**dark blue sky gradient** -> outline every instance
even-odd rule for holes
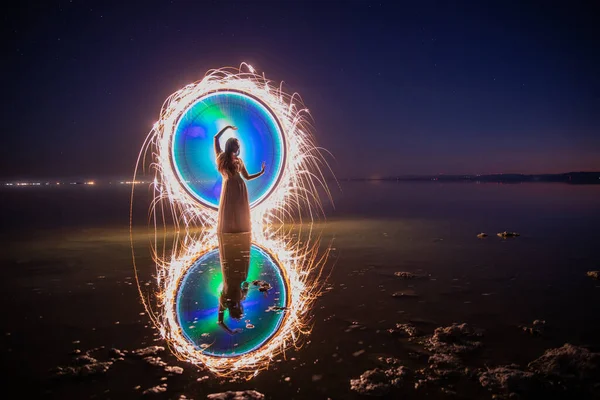
[[[186,2],[102,2],[77,0],[14,5],[2,15],[4,104],[0,178],[72,177],[113,177],[130,175],[142,141],[158,114],[164,98],[184,85],[201,78],[207,69],[248,62],[275,81],[284,80],[292,91],[299,91],[314,116],[318,142],[336,156],[331,162],[337,177],[350,177],[407,174],[524,172],[533,173],[600,170],[600,30],[593,2],[466,2],[458,6],[449,2],[324,1],[306,2],[289,1],[273,2],[228,1]]]

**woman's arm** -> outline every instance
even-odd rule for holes
[[[217,156],[223,152],[223,151],[220,146],[219,140],[220,138],[227,129],[231,129],[236,130],[238,129],[234,126],[226,126],[226,127],[220,130],[214,137],[214,147],[216,155]]]
[[[221,327],[227,332],[232,335],[235,333],[228,327],[227,326],[224,321],[224,310],[219,309],[218,318],[218,323],[220,327]]]
[[[265,162],[262,163],[262,166],[261,171],[255,174],[249,174],[245,167],[244,163],[242,161],[241,164],[241,173],[243,177],[247,180],[252,180],[259,177],[260,176],[265,173]]]

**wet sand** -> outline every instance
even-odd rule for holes
[[[107,374],[79,379],[56,379],[50,370],[73,361],[72,352],[105,346],[94,354],[100,360],[108,360],[110,348],[132,350],[152,345],[164,346],[144,313],[134,281],[128,231],[128,192],[126,188],[51,188],[2,189],[3,208],[2,297],[4,306],[0,338],[3,382],[23,394],[62,398],[134,398],[147,389],[167,382],[167,391],[153,396],[160,398],[205,398],[207,394],[233,390],[255,389],[270,398],[360,398],[350,387],[350,380],[380,365],[379,357],[395,357],[413,371],[428,367],[427,351],[416,341],[387,332],[398,323],[411,323],[428,336],[437,328],[463,322],[483,331],[481,348],[465,361],[470,368],[499,366],[514,363],[524,367],[547,350],[569,343],[600,351],[600,282],[585,275],[587,271],[600,269],[597,244],[600,238],[600,186],[573,186],[558,184],[487,185],[410,183],[343,183],[344,192],[336,194],[336,209],[327,209],[328,221],[314,228],[333,249],[327,267],[329,289],[314,305],[313,331],[299,351],[291,350],[250,382],[229,382],[176,359],[167,350],[159,354],[168,365],[183,367],[183,374],[169,373],[130,355],[112,365]],[[445,398],[450,396],[432,386],[416,390],[411,386],[391,390],[386,396],[409,398]],[[468,379],[460,382],[459,398],[491,398],[491,392]],[[143,251],[138,257],[143,284],[151,279],[152,261]],[[531,326],[535,319],[547,321],[542,335],[525,333],[521,326]],[[517,239],[500,239],[495,233],[507,230],[522,233]],[[403,279],[393,274],[401,270],[425,276],[419,279]],[[144,249],[144,231],[141,227],[137,249]],[[478,240],[477,233],[486,232],[491,236]],[[145,204],[139,204],[139,215],[145,215]]]

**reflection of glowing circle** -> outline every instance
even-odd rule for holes
[[[244,162],[249,173],[259,173],[263,160],[266,164],[265,174],[258,179],[247,182],[250,205],[254,206],[266,198],[276,186],[283,170],[285,155],[285,142],[281,126],[277,118],[270,109],[257,99],[245,93],[229,90],[215,92],[201,97],[184,112],[176,128],[172,143],[172,163],[180,181],[186,191],[204,206],[217,209],[221,190],[222,178],[217,170],[213,142],[214,135],[223,128],[229,125],[236,126],[238,131],[228,130],[221,138],[221,148],[224,149],[226,140],[230,137],[239,138],[241,145],[240,156]]]
[[[277,332],[284,318],[283,312],[276,309],[286,307],[288,290],[281,269],[273,258],[254,244],[250,252],[250,261],[247,280],[250,284],[247,296],[243,302],[244,308],[244,316],[239,322],[229,317],[227,310],[225,314],[225,322],[230,329],[243,329],[239,333],[231,335],[218,325],[219,297],[223,282],[218,249],[208,252],[195,262],[183,278],[178,290],[176,304],[178,322],[185,337],[200,351],[207,355],[223,357],[233,357],[245,354],[260,348]],[[266,293],[260,292],[257,286],[251,283],[256,280],[267,281],[273,287]]]

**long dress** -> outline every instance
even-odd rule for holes
[[[240,158],[236,161],[237,167],[235,174],[229,171],[221,172],[223,179],[222,189],[220,198],[217,229],[217,233],[239,233],[251,231],[250,209],[247,188],[245,182],[240,173],[245,167]]]
[[[244,290],[240,291],[241,286],[247,279],[250,261],[251,237],[251,233],[245,233],[231,234],[218,234],[219,252],[222,272],[223,284],[223,291],[222,295],[226,299],[239,303],[244,297]]]

